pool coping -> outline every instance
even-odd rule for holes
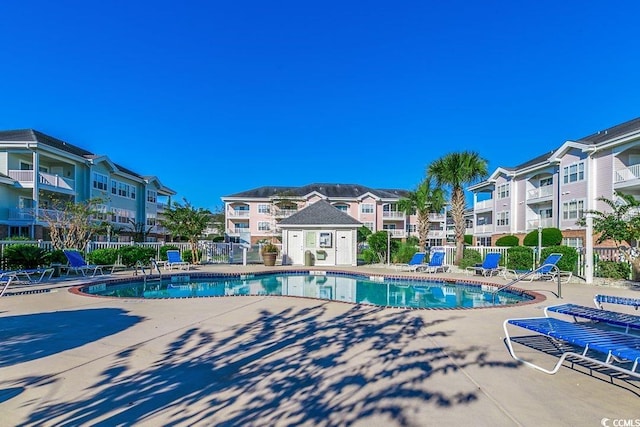
[[[471,307],[402,307],[336,300],[329,300],[321,298],[291,295],[249,294],[237,295],[207,295],[192,297],[183,297],[149,298],[130,296],[132,297],[117,297],[92,294],[82,291],[89,286],[108,285],[144,280],[147,276],[151,280],[156,280],[171,277],[189,276],[199,279],[227,277],[250,278],[257,276],[280,275],[297,275],[301,274],[346,276],[366,278],[376,282],[385,283],[396,281],[432,281],[455,285],[469,285],[475,287],[488,286],[492,288],[503,288],[499,284],[475,280],[422,275],[412,275],[378,274],[337,270],[312,268],[304,269],[278,270],[262,270],[238,273],[223,272],[179,271],[160,275],[156,274],[146,276],[137,275],[122,277],[107,277],[86,283],[75,285],[69,288],[69,292],[76,295],[88,297],[127,300],[151,300],[217,298],[254,296],[296,298],[348,304],[362,306],[368,306],[401,310],[473,310],[517,307],[544,302],[547,298],[543,294],[533,291],[511,286],[503,291],[509,293],[529,296],[528,300],[512,304]]]

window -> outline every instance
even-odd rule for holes
[[[548,178],[544,178],[540,179],[539,183],[539,187],[551,186],[553,182],[553,178],[551,177],[546,177]]]
[[[155,226],[157,222],[157,219],[156,214],[147,213],[146,216],[146,225],[149,226]]]
[[[265,214],[269,214],[270,212],[270,205],[268,204],[259,204],[258,207],[258,213]]]
[[[584,180],[584,162],[579,162],[563,168],[563,181],[565,184],[579,181]]]
[[[372,204],[362,204],[360,207],[360,212],[363,213],[374,213],[374,205]]]
[[[480,246],[491,246],[491,237],[478,237],[477,240],[477,245]]]
[[[339,205],[334,205],[335,208],[343,212],[347,212],[348,208],[348,206],[343,204],[337,204]]]
[[[372,231],[374,231],[374,223],[372,222],[363,222],[363,225]]]
[[[584,247],[583,243],[583,239],[580,237],[567,237],[562,239],[562,245],[575,248],[582,248]]]
[[[407,232],[413,233],[417,232],[417,225],[415,224],[407,224],[406,229]]]
[[[147,190],[147,202],[152,203],[157,203],[157,192],[153,190]]]
[[[134,220],[133,219],[135,216],[134,212],[130,210],[124,209],[117,209],[111,214],[112,218],[112,222],[115,222],[123,224],[128,224],[130,219]]]
[[[509,183],[502,184],[497,187],[497,198],[499,199],[508,198],[509,196],[509,185]]]
[[[108,211],[108,209],[106,205],[105,205],[99,204],[101,205],[96,205],[95,208],[96,214],[95,212],[94,219],[95,219],[99,221],[109,221],[111,215]]]
[[[582,217],[584,212],[584,200],[573,200],[568,202],[563,203],[562,212],[563,210],[563,219],[566,220],[574,219],[578,219]]]
[[[509,213],[510,212],[507,211],[503,212],[498,212],[496,218],[496,225],[499,226],[508,226],[509,224]]]
[[[111,180],[111,192],[113,195],[117,195],[117,190],[118,182],[115,180]]]
[[[107,191],[108,187],[108,177],[104,175],[97,173],[93,172],[93,188],[99,190],[103,191]]]
[[[266,221],[259,221],[258,224],[258,230],[261,231],[269,231],[270,229],[270,223]]]

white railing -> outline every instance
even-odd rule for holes
[[[276,217],[288,217],[298,212],[298,210],[296,209],[276,209],[275,214]]]
[[[544,219],[539,219],[527,220],[527,230],[530,230],[538,228],[538,226],[545,228],[553,227],[553,218],[542,218]]]
[[[430,222],[441,222],[445,220],[445,214],[437,213],[430,213],[428,217]]]
[[[402,238],[406,237],[407,232],[405,230],[399,229],[383,229],[382,231],[389,233],[392,236],[390,237],[398,238]]]
[[[33,221],[35,219],[35,210],[30,208],[13,208],[9,210],[8,220],[18,220]],[[48,209],[38,209],[37,216],[37,219],[42,221],[45,218],[58,218],[64,214],[63,211]]]
[[[446,234],[445,230],[429,230],[427,233],[427,238],[433,239],[434,238],[443,238],[447,235]]]
[[[636,164],[625,168],[614,171],[614,178],[613,176],[614,183],[616,183],[633,180],[640,178],[640,164]]]
[[[405,219],[407,215],[403,212],[393,211],[383,211],[383,218],[392,219]]]
[[[250,211],[246,210],[234,210],[232,209],[228,211],[228,216],[231,217],[237,218],[240,217],[247,217],[247,219],[250,215]]]
[[[73,191],[75,188],[75,181],[71,179],[62,177],[58,175],[42,172],[38,174],[39,183],[48,186]],[[29,184],[33,185],[34,179],[34,170],[9,170],[8,175],[19,182],[25,184]]]
[[[481,202],[476,202],[474,205],[474,210],[490,209],[493,208],[493,204],[494,200],[492,199],[488,199],[490,200],[479,201]]]
[[[527,198],[528,200],[532,199],[536,199],[551,196],[553,193],[553,186],[548,185],[530,190],[527,193]]]
[[[492,224],[485,224],[481,225],[476,225],[474,229],[474,232],[477,233],[484,233],[493,232],[494,230],[494,225]]]

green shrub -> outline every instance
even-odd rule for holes
[[[560,245],[562,242],[562,233],[559,229],[555,228],[543,228],[542,231],[542,236],[541,243],[543,247]],[[538,230],[533,230],[524,237],[523,241],[523,245],[526,246],[534,247],[538,245]]]
[[[396,252],[392,256],[392,261],[395,263],[408,263],[417,251],[415,245],[411,245],[407,243],[401,243],[399,247]]]
[[[48,251],[35,245],[25,244],[14,244],[6,247],[4,251],[4,255],[6,267],[10,269],[33,269],[48,263]]]
[[[365,264],[375,264],[380,262],[380,258],[379,258],[377,253],[371,249],[367,248],[362,251],[361,256],[361,257]]]
[[[184,261],[190,263],[194,262],[193,261],[193,257],[192,250],[188,249],[187,249],[183,251],[182,252],[181,256],[183,260]],[[202,260],[202,251],[198,249],[198,259]]]
[[[138,261],[139,261],[146,265],[149,264],[149,259],[156,256],[156,250],[150,247],[132,246],[124,246],[118,249],[118,253],[120,256],[123,264],[129,267],[135,266]]]
[[[464,244],[467,245],[472,245],[473,243],[473,236],[471,235],[464,235]]]
[[[68,259],[67,258],[62,250],[56,249],[58,250],[53,250],[48,253],[48,262],[51,263],[63,264],[64,265],[68,263]]]
[[[507,263],[506,267],[511,270],[528,270],[532,268],[534,259],[533,254],[533,249],[529,247],[521,246],[515,246],[507,249]]]
[[[476,250],[472,249],[464,249],[463,253],[463,257],[460,262],[459,269],[465,269],[470,266],[475,266],[475,264],[482,263],[482,257],[480,253]]]
[[[631,273],[631,269],[630,265],[624,262],[608,261],[598,261],[597,267],[596,276],[601,277],[617,279],[629,279]]]
[[[519,246],[519,238],[516,236],[511,235],[507,236],[503,236],[497,239],[495,243],[495,246],[504,247],[512,247]]]
[[[578,258],[578,253],[575,248],[570,247],[566,246],[551,246],[543,249],[540,256],[540,260],[541,262],[548,257],[551,253],[560,253],[563,255],[557,263],[556,265],[559,270],[565,271],[569,271],[573,272],[576,270]]]
[[[166,261],[167,259],[167,251],[170,250],[179,250],[179,247],[174,245],[164,245],[160,247],[159,252],[160,260]]]
[[[118,256],[118,249],[114,248],[104,248],[100,249],[97,249],[91,252],[87,255],[87,259],[88,263],[99,265],[112,265],[116,263]]]

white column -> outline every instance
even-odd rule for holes
[[[591,214],[587,214],[586,217],[585,244],[585,256],[584,265],[585,269],[584,273],[585,277],[585,281],[588,285],[593,283],[593,219]],[[597,179],[596,172],[594,165],[593,153],[590,153],[586,159],[587,193],[587,206],[584,208],[588,211],[595,209],[594,196],[593,198],[594,192],[593,188]]]

